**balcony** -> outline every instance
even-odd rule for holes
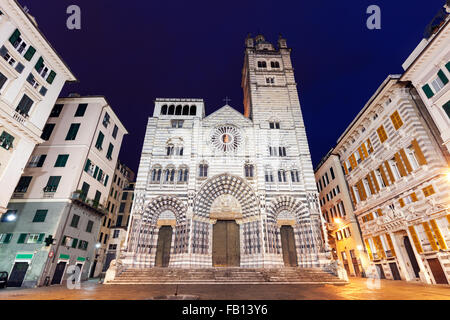
[[[105,207],[96,200],[90,199],[87,198],[83,191],[79,190],[76,191],[71,194],[71,200],[75,203],[91,210],[102,216],[108,213],[108,212]]]

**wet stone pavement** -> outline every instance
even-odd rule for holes
[[[450,286],[437,285],[427,285],[416,283],[408,283],[400,281],[381,280],[379,289],[367,284],[367,279],[352,278],[348,285],[289,285],[269,284],[245,285],[104,285],[92,280],[81,284],[81,289],[68,289],[66,285],[26,289],[20,289],[14,288],[0,289],[0,300],[136,300],[169,299],[176,293],[188,300],[327,300],[450,300]]]

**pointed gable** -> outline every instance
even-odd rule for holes
[[[221,108],[203,119],[203,124],[205,125],[221,123],[227,123],[227,122],[242,126],[247,126],[252,125],[252,121],[247,118],[242,114],[230,106],[226,105]]]

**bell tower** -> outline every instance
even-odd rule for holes
[[[290,56],[292,50],[287,47],[286,39],[280,36],[276,47],[266,40],[263,35],[257,35],[254,39],[249,35],[245,41],[245,56],[241,83],[244,93],[244,115],[252,120],[256,123],[260,123],[269,119],[271,115],[276,114],[280,117],[291,123],[293,119],[302,121],[302,116],[300,110],[300,106],[294,74]]]

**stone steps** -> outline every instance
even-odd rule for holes
[[[346,282],[320,269],[316,269],[310,268],[306,269],[300,268],[268,269],[226,268],[183,269],[179,268],[153,268],[149,269],[129,269],[124,271],[112,281],[107,284],[262,284],[266,283],[275,284],[345,284]]]

